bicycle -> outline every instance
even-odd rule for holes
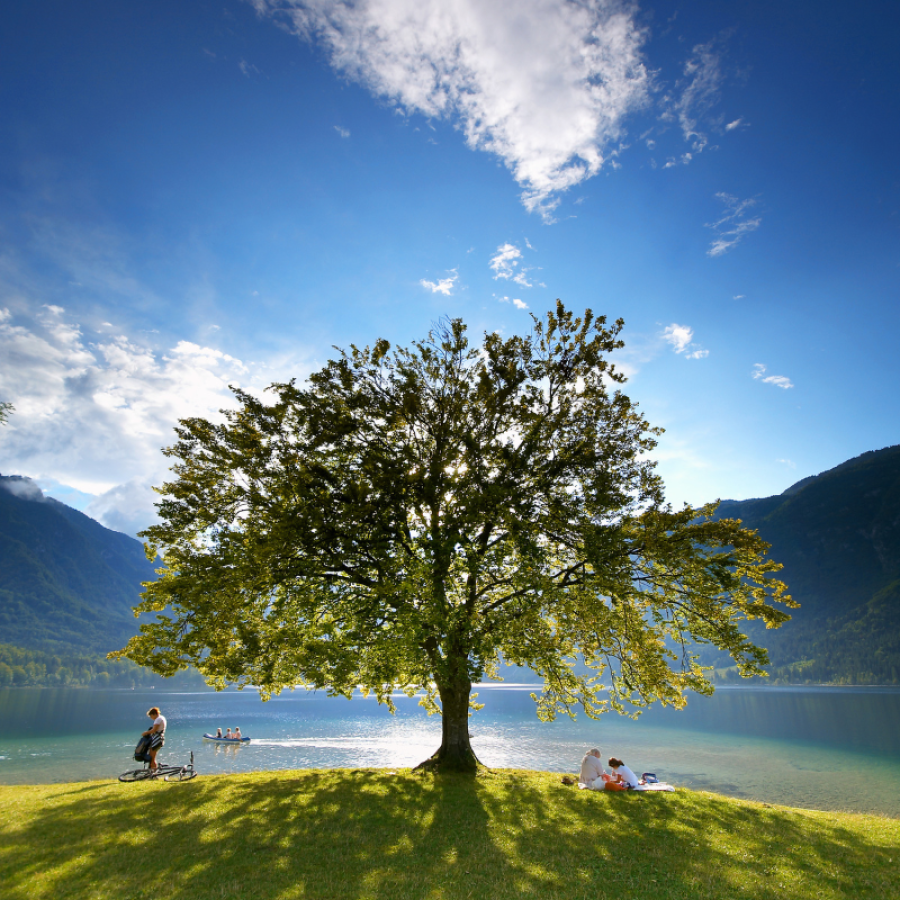
[[[155,770],[151,770],[147,761],[142,768],[128,771],[121,774],[117,779],[121,782],[132,782],[153,779],[162,777],[167,782],[192,780],[198,774],[194,767],[194,754],[191,750],[189,763],[184,765],[171,765],[159,764]]]

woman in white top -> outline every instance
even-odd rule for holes
[[[638,779],[634,772],[619,759],[613,757],[607,761],[613,773],[613,777],[611,781],[607,782],[606,789],[613,790],[626,790],[638,787],[639,783]]]

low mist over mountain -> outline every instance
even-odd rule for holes
[[[900,445],[863,454],[817,476],[804,478],[778,496],[741,501],[722,501],[717,516],[740,519],[773,545],[769,555],[784,565],[781,576],[802,608],[792,611],[793,620],[777,631],[754,630],[753,638],[769,648],[773,671],[788,680],[845,681],[860,683],[898,683],[900,679]]]
[[[87,516],[45,495],[31,479],[19,476],[0,476],[0,644],[57,651],[85,651],[103,653],[120,648],[139,627],[131,608],[138,603],[142,582],[154,578],[154,566],[147,560],[140,542],[126,535],[111,531]]]

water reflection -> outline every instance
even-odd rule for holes
[[[230,754],[235,757],[243,748],[243,744],[236,742],[232,744],[213,743],[214,752],[215,756],[222,755],[226,757]]]

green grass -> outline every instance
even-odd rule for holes
[[[495,770],[474,778],[374,771],[305,771],[202,777],[183,784],[97,782],[0,788],[0,895],[6,900],[81,898],[204,900],[290,898],[564,898],[570,900],[613,898],[895,898],[900,897],[900,821],[881,817],[787,809],[695,792],[608,795],[564,786],[555,774]]]

